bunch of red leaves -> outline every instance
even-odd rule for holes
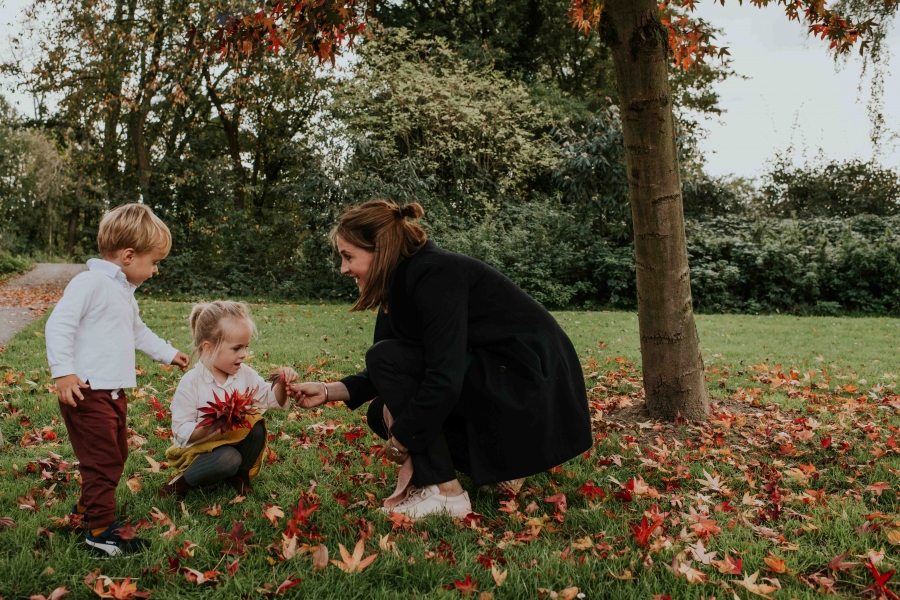
[[[251,427],[248,417],[257,415],[258,411],[253,405],[255,395],[259,388],[253,388],[241,393],[236,390],[230,393],[225,393],[221,400],[214,391],[214,399],[205,406],[198,410],[206,416],[198,423],[198,427],[210,427],[215,430],[223,432]]]

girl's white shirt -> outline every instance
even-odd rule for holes
[[[223,384],[218,383],[211,372],[202,362],[198,362],[194,368],[183,376],[178,385],[171,404],[173,441],[176,447],[184,448],[201,443],[219,434],[215,432],[195,442],[188,441],[204,415],[199,411],[214,399],[214,394],[222,399],[224,394],[236,391],[243,392],[249,389],[258,388],[255,396],[256,404],[262,413],[267,408],[282,409],[275,395],[274,386],[263,378],[253,369],[245,364],[241,365],[240,370],[234,375],[230,375]],[[285,407],[290,405],[286,402]]]

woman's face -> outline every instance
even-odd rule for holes
[[[347,242],[339,236],[337,236],[337,246],[341,259],[340,274],[351,276],[356,282],[361,292],[365,289],[366,279],[370,266],[374,256],[374,253],[356,246]]]

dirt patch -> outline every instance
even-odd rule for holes
[[[13,336],[32,321],[40,317],[57,303],[69,281],[87,268],[82,264],[66,264],[38,263],[33,270],[15,279],[0,284],[0,350],[4,347]]]

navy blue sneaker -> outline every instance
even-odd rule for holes
[[[86,545],[91,552],[101,558],[108,558],[128,554],[139,554],[149,546],[149,542],[136,536],[130,535],[123,537],[121,533],[121,527],[118,523],[114,522],[101,533],[95,536],[88,529],[86,539]]]

